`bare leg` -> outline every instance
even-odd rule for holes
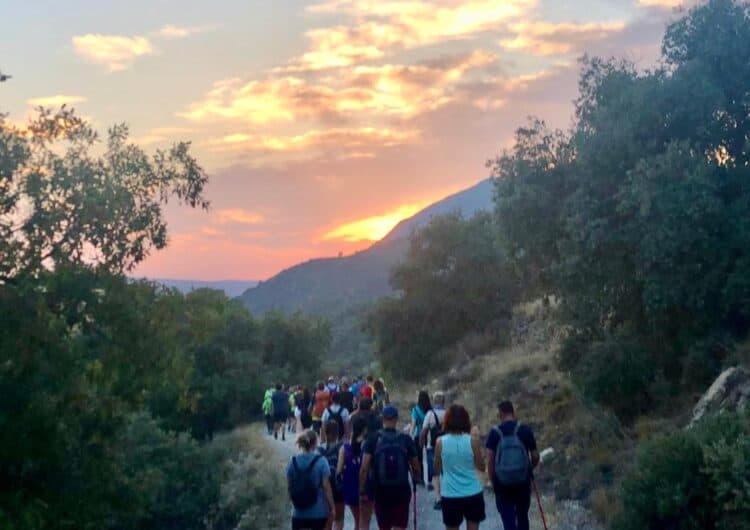
[[[467,529],[465,530],[478,530],[480,525],[480,523],[478,522],[471,522],[467,521]]]
[[[343,530],[344,524],[345,511],[345,507],[343,503],[337,503],[335,506],[335,514],[332,529],[335,530]]]
[[[360,530],[360,511],[359,506],[349,506],[349,508],[352,514],[355,524],[354,530]]]
[[[360,530],[370,530],[370,523],[372,518],[373,512],[374,507],[372,502],[364,502],[360,504]]]

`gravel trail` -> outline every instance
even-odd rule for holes
[[[417,492],[417,514],[418,530],[440,530],[444,529],[441,512],[433,508],[435,497],[433,493],[428,491],[421,486]],[[297,453],[294,443],[295,435],[287,435],[286,441],[276,440],[271,436],[263,435],[278,456],[281,469],[285,469],[289,459]],[[479,527],[485,529],[502,530],[501,520],[495,506],[495,501],[493,492],[485,491],[485,500],[487,519]],[[531,523],[531,530],[544,530],[535,500],[530,511]],[[349,511],[347,509],[344,530],[354,530],[354,522]],[[365,530],[378,530],[374,515],[370,528]],[[409,530],[413,529],[412,516],[410,512]],[[463,524],[461,528],[466,528]]]

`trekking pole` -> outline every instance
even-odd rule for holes
[[[541,499],[537,485],[535,480],[532,477],[532,482],[535,493],[539,508],[543,524],[544,530],[548,530],[548,528],[545,515],[541,501]]]
[[[412,476],[413,485],[412,483],[413,495],[413,526],[414,530],[417,530],[417,486],[416,477]]]

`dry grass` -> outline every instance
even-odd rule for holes
[[[286,487],[276,457],[254,427],[244,427],[216,437],[213,443],[224,456],[223,479],[218,509],[208,529],[256,530],[260,529],[277,530],[283,519],[278,515],[288,511],[286,500]]]

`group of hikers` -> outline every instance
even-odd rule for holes
[[[289,494],[293,505],[292,530],[343,530],[346,507],[350,510],[357,530],[368,530],[374,513],[379,530],[405,530],[409,523],[411,501],[420,485],[435,493],[434,509],[441,510],[445,530],[458,530],[465,520],[467,530],[476,530],[486,518],[483,486],[478,473],[486,472],[495,492],[496,506],[506,530],[528,530],[533,470],[540,461],[533,430],[517,421],[511,401],[498,403],[499,423],[490,430],[482,448],[482,436],[478,427],[472,425],[468,411],[461,404],[453,404],[446,409],[445,393],[420,391],[407,421],[399,429],[400,411],[391,403],[383,380],[370,376],[353,380],[329,378],[327,382],[318,382],[314,394],[302,387],[286,388],[279,384],[267,392],[263,405],[270,435],[284,439],[286,431],[296,431],[300,453],[292,458],[286,469]],[[412,518],[417,529],[416,498]]]

